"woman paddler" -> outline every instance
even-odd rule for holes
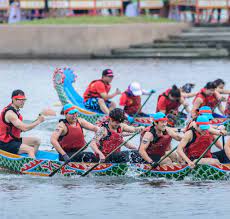
[[[40,144],[40,140],[36,137],[21,137],[21,132],[25,132],[31,130],[44,121],[44,118],[41,114],[35,121],[30,124],[26,124],[23,122],[23,118],[19,111],[22,107],[23,108],[26,100],[25,93],[21,90],[14,90],[12,93],[12,102],[2,110],[0,117],[0,149],[14,154],[20,154],[27,153],[30,157],[35,158],[35,155],[38,149]]]
[[[88,122],[84,119],[80,118],[78,118],[78,111],[76,107],[72,104],[67,104],[63,107],[65,118],[66,119],[61,119],[58,124],[54,132],[52,133],[51,138],[51,143],[57,151],[59,154],[59,159],[62,160],[68,161],[71,155],[72,155],[77,151],[82,148],[85,144],[85,139],[84,137],[83,128],[97,133],[98,127]],[[80,154],[75,157],[72,161],[79,162],[94,162],[96,158],[95,157],[93,153],[89,152],[81,152]]]
[[[190,113],[189,107],[184,98],[181,94],[181,90],[175,85],[173,85],[172,88],[168,89],[160,95],[159,94],[157,105],[156,112],[160,112],[165,113],[170,120],[169,119],[169,124],[173,127],[177,120],[179,116],[178,114],[180,112],[178,111],[180,106],[183,105],[185,110],[189,113]]]
[[[172,128],[168,127],[167,128],[167,123],[168,119],[164,113],[160,112],[159,112],[153,115],[153,117],[154,121],[152,126],[147,130],[145,130],[142,134],[141,142],[139,150],[139,153],[143,160],[139,162],[146,162],[152,164],[160,160],[162,156],[163,156],[173,148],[171,148],[171,144],[172,138],[180,142],[181,138],[178,134],[174,132]],[[172,155],[164,160],[161,164],[170,164],[173,162],[171,161],[176,161],[178,157],[176,153],[172,153]]]
[[[196,120],[196,125],[191,127],[185,134],[180,143],[178,146],[177,152],[190,167],[195,167],[195,163],[194,163],[203,153],[214,140],[214,136],[209,132],[210,127],[210,123],[208,118],[205,116],[198,116]],[[219,160],[213,157],[211,153],[211,150],[208,150],[208,151],[200,161],[199,163],[202,164],[211,164],[213,165],[220,164]],[[216,146],[219,147],[219,143],[216,143]]]
[[[126,119],[125,114],[123,110],[118,108],[115,108],[110,112],[108,120],[101,123],[101,128],[96,134],[91,144],[91,146],[97,157],[102,161],[110,162],[115,163],[128,162],[129,160],[129,155],[130,155],[129,151],[121,151],[121,149],[120,148],[112,154],[109,158],[105,160],[106,156],[124,142],[123,136],[123,132],[127,132],[132,133],[143,130],[145,128],[141,127],[135,127],[129,126],[123,123]],[[132,144],[128,142],[124,145],[126,148],[136,150],[137,148]]]
[[[222,114],[224,114],[224,110],[222,105],[221,104],[221,97],[219,93],[217,92],[216,91],[216,84],[213,82],[208,82],[205,86],[205,87],[201,89],[199,93],[198,93],[193,101],[192,116],[192,117],[196,117],[197,115],[198,109],[203,106],[207,106],[211,107],[212,111],[217,107],[219,107],[218,108]]]
[[[150,92],[143,90],[138,82],[132,82],[128,87],[126,91],[122,93],[121,97],[120,98],[120,106],[123,106],[124,108],[125,113],[126,113],[131,116],[132,116],[138,113],[137,117],[138,116],[144,117],[148,117],[148,114],[143,113],[142,111],[138,112],[138,111],[141,107],[141,95],[148,95],[152,93],[155,93],[155,90],[148,91]]]

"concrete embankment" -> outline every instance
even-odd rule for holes
[[[111,49],[124,49],[129,47],[129,45],[150,43],[154,40],[165,40],[170,35],[177,35],[184,29],[189,28],[189,24],[183,23],[150,23],[146,24],[130,24],[108,25],[29,25],[0,25],[0,58],[88,58],[93,56],[103,54],[103,55],[110,54]]]
[[[140,44],[138,45],[133,45],[127,49],[113,49],[110,55],[104,56],[97,56],[97,58],[171,58],[182,59],[187,58],[191,59],[196,58],[230,58],[230,26],[224,27],[215,25],[203,26],[189,28],[178,35],[172,35],[166,40],[155,40],[151,43]]]

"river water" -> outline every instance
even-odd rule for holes
[[[112,218],[205,218],[230,218],[230,186],[229,181],[193,181],[189,179],[180,182],[168,180],[140,179],[133,177],[88,177],[83,179],[78,177],[65,178],[59,176],[51,178],[37,177],[0,173],[0,218],[35,218]],[[142,60],[23,60],[0,60],[1,91],[0,96],[0,107],[2,108],[9,103],[12,90],[19,89],[24,90],[28,99],[22,112],[25,120],[32,122],[43,108],[50,107],[58,112],[60,108],[53,105],[59,100],[52,85],[52,73],[56,67],[72,67],[78,75],[76,87],[82,93],[90,81],[100,77],[102,70],[106,68],[111,68],[115,75],[112,85],[112,91],[117,87],[124,91],[131,81],[139,81],[145,89],[154,89],[158,92],[145,107],[145,111],[150,113],[155,111],[157,95],[175,83],[180,87],[187,82],[194,82],[196,86],[195,90],[200,89],[206,82],[222,77],[228,84],[230,64],[229,60],[192,61],[160,60]],[[57,120],[48,120],[43,124],[24,135],[31,135],[40,137],[42,142],[41,149],[51,149],[49,141],[50,135],[55,126]],[[138,144],[136,139],[133,143]]]

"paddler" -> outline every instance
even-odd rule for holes
[[[181,137],[177,134],[171,128],[167,126],[168,119],[164,113],[160,112],[157,113],[152,115],[154,120],[153,124],[149,129],[144,131],[142,134],[141,145],[140,143],[139,154],[143,159],[142,163],[144,161],[148,163],[153,164],[161,159],[162,155],[163,156],[172,149],[171,144],[173,138],[178,141],[180,141]],[[163,159],[162,164],[172,164],[173,161],[178,161],[179,159],[176,153],[174,152],[168,157],[164,160]]]
[[[181,92],[179,88],[178,89],[176,85],[173,85],[172,88],[168,89],[160,95],[159,95],[158,99],[156,112],[161,112],[167,114],[165,115],[172,113],[172,111],[174,112],[178,112],[178,108],[182,105],[186,108],[185,109],[188,113],[190,112],[188,106],[188,104],[183,100],[185,99],[181,96]]]
[[[60,160],[69,161],[70,157],[76,152],[84,146],[86,142],[84,137],[83,128],[97,133],[98,127],[88,122],[84,119],[82,118],[78,118],[78,109],[72,104],[66,104],[63,108],[65,119],[61,119],[58,124],[54,132],[52,133],[51,138],[51,143],[57,151],[59,154],[59,158]],[[93,153],[89,152],[81,152],[80,154],[75,157],[72,161],[79,162],[94,162],[96,158],[95,157]]]
[[[174,126],[177,121],[176,120],[180,118],[179,111],[178,111],[180,106],[183,105],[184,109],[189,113],[190,113],[189,107],[187,102],[185,100],[181,93],[180,89],[175,85],[173,85],[172,88],[168,89],[160,95],[159,94],[157,105],[156,112],[160,112],[165,113],[170,120],[169,119],[169,124],[172,126]]]
[[[152,93],[155,93],[155,90],[148,91],[150,92],[143,90],[138,82],[132,82],[128,87],[126,91],[122,93],[121,97],[120,98],[120,106],[123,106],[124,108],[125,113],[126,113],[130,116],[137,115],[135,116],[144,117],[148,117],[148,114],[143,113],[142,111],[138,112],[139,109],[140,111],[141,105],[141,95],[148,95]]]
[[[19,110],[23,108],[26,100],[25,93],[21,90],[13,90],[11,98],[12,98],[12,102],[2,110],[0,117],[0,149],[14,154],[28,154],[29,157],[34,158],[40,144],[40,139],[36,137],[21,137],[21,132],[25,132],[31,130],[44,121],[44,117],[41,115],[38,116],[37,120],[36,120],[30,124],[26,124],[23,122],[23,118],[19,111]]]
[[[117,88],[114,94],[109,94],[109,92],[111,88],[111,83],[113,79],[114,75],[112,70],[110,69],[105,69],[102,73],[102,77],[101,79],[92,81],[88,86],[83,96],[84,96],[84,101],[85,107],[89,109],[98,111],[98,110],[108,115],[110,111],[116,107],[116,104],[109,100],[122,93]]]
[[[127,132],[132,133],[143,130],[143,127],[135,127],[129,126],[123,123],[126,119],[125,115],[124,110],[117,108],[115,108],[110,112],[108,120],[101,123],[101,128],[96,134],[94,139],[91,144],[91,146],[96,155],[102,161],[115,163],[128,162],[129,160],[129,155],[130,155],[129,151],[121,151],[121,149],[119,149],[112,154],[109,158],[105,160],[106,156],[124,142],[123,136],[123,132]],[[129,149],[134,150],[138,149],[134,145],[128,142],[124,146]]]
[[[195,167],[195,162],[203,153],[214,140],[215,139],[213,135],[209,132],[210,127],[210,123],[208,118],[207,117],[202,115],[203,116],[198,116],[196,121],[196,125],[191,127],[185,134],[180,143],[178,146],[177,152],[190,167],[193,168]],[[199,163],[202,164],[210,164],[215,165],[220,163],[218,159],[212,157],[211,150],[209,150],[200,161]],[[221,147],[217,141],[216,145],[217,147]],[[218,134],[221,134],[221,130],[220,133]]]
[[[224,110],[222,105],[221,104],[221,97],[218,92],[215,91],[216,87],[216,84],[213,82],[208,82],[205,86],[205,87],[201,89],[199,93],[198,93],[193,101],[192,116],[192,117],[196,117],[197,115],[197,111],[200,107],[204,106],[208,106],[211,107],[212,111],[217,107],[219,107],[218,108],[222,114],[224,114]]]

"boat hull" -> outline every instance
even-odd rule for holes
[[[170,165],[164,165],[150,171],[150,165],[144,164],[138,164],[116,163],[111,164],[109,163],[102,163],[91,172],[91,175],[100,176],[132,176],[136,177],[141,175],[141,177],[163,178],[179,180],[183,180],[185,177],[190,176],[195,179],[210,180],[221,180],[229,178],[230,168],[230,164],[222,164],[218,166],[206,165],[199,165],[196,169],[192,170],[186,165],[181,165],[177,164],[169,166]],[[44,176],[48,177],[50,173],[63,164],[63,162],[52,160],[38,159],[34,159],[13,154],[0,150],[0,167],[14,173],[23,174],[27,174],[40,176]],[[69,164],[64,166],[57,174],[59,175],[68,176],[80,175],[94,165],[94,163],[82,163],[70,162]]]

